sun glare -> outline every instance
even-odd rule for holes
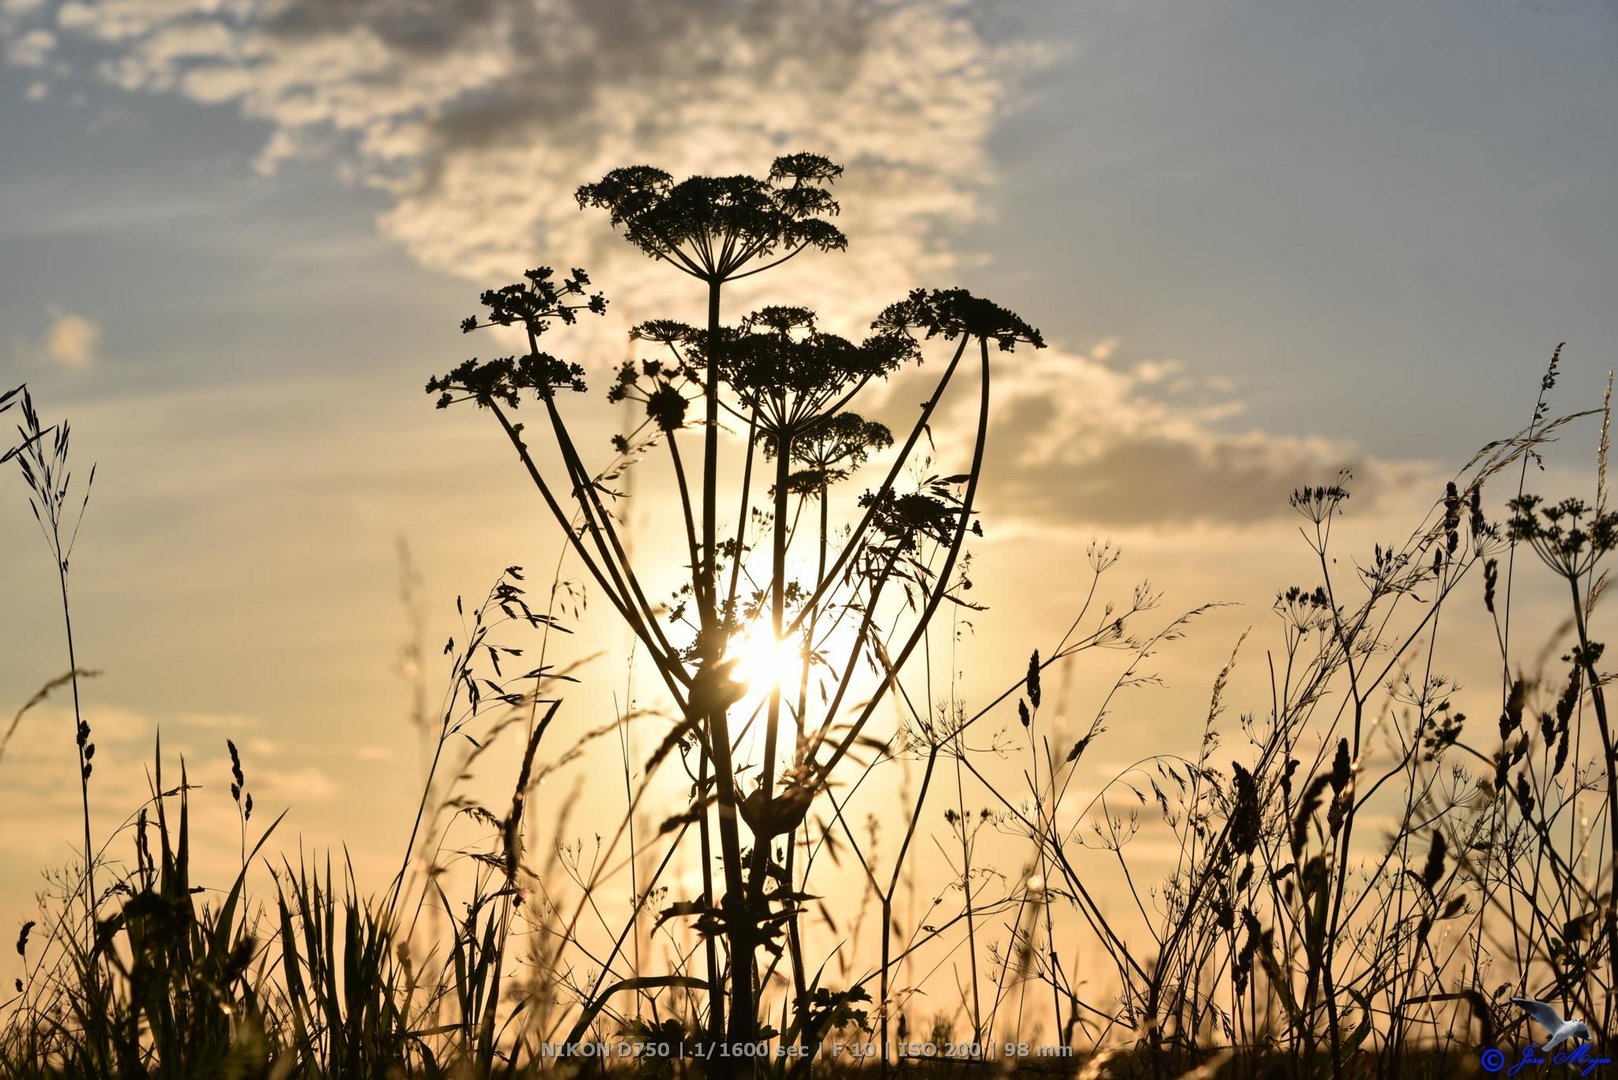
[[[800,642],[796,639],[776,641],[768,627],[758,625],[732,645],[730,653],[737,661],[733,676],[736,681],[745,685],[750,696],[767,694],[777,686],[787,689],[796,687],[801,677],[803,667]]]

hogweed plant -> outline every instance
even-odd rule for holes
[[[701,898],[682,899],[680,910],[705,937],[707,1032],[713,1043],[752,1044],[759,1033],[760,952],[778,958],[789,942],[799,1031],[808,1030],[814,978],[796,942],[806,894],[791,865],[808,812],[867,734],[871,718],[920,643],[942,601],[956,598],[966,537],[981,530],[973,514],[986,447],[991,347],[1043,346],[1039,333],[1009,311],[960,290],[917,291],[880,313],[858,343],[822,329],[813,310],[797,306],[765,306],[728,325],[721,320],[726,286],[808,252],[842,250],[847,240],[830,220],[839,210],[829,190],[842,168],[813,154],[778,157],[767,177],[695,177],[679,182],[651,166],[619,169],[578,191],[580,206],[604,209],[631,245],[707,286],[706,322],[695,326],[663,318],[638,324],[631,335],[658,355],[624,365],[608,396],[644,403],[645,419],[615,442],[620,457],[664,447],[683,522],[688,575],[677,597],[653,604],[611,505],[616,497],[586,462],[557,395],[584,390],[582,369],[539,348],[548,330],[605,310],[606,300],[577,268],[559,281],[549,268],[530,271],[525,281],[483,294],[485,313],[462,327],[517,326],[527,337],[525,354],[462,365],[427,385],[442,406],[469,399],[492,412],[596,589],[632,632],[681,716],[652,760],[653,768],[677,745],[695,750],[694,795],[685,819],[696,823],[704,876]],[[923,342],[937,338],[954,351],[880,483],[857,499],[863,514],[844,538],[828,529],[833,487],[892,435],[848,410],[864,388],[921,357]],[[979,361],[979,408],[969,467],[953,477],[930,477],[913,491],[899,481],[972,347]],[[797,692],[773,679],[759,718],[733,715],[746,689],[735,680],[740,644],[761,633],[772,649],[797,648],[804,668]],[[514,412],[524,397],[537,401],[562,466],[560,478],[546,477]],[[818,504],[812,577],[792,574],[791,551],[805,543],[792,524],[808,503]],[[740,492],[722,492],[722,423],[737,433]],[[738,726],[762,722],[762,757],[756,762],[738,762]],[[864,702],[851,697],[864,662],[883,672]],[[700,440],[701,456],[688,463],[681,437]],[[783,721],[799,734],[783,756]],[[737,506],[733,525],[722,535],[719,515]],[[708,855],[717,848],[722,880],[714,882]],[[748,556],[760,548],[768,555],[762,572]],[[825,675],[818,700],[808,683]]]
[[[931,671],[940,604],[951,601],[955,632],[977,606],[965,597],[989,415],[990,346],[1042,345],[1038,334],[1006,310],[959,290],[919,291],[882,311],[860,343],[824,332],[809,308],[770,305],[723,324],[723,286],[804,251],[845,246],[828,223],[835,166],[801,154],[778,162],[768,178],[673,181],[657,169],[624,169],[580,190],[580,204],[605,208],[632,244],[709,286],[706,326],[654,319],[630,333],[655,354],[625,363],[608,386],[608,401],[638,403],[645,416],[598,472],[585,465],[557,395],[584,389],[582,368],[539,350],[542,334],[606,307],[583,272],[531,271],[527,283],[484,294],[488,315],[463,324],[520,327],[529,353],[460,367],[428,385],[443,406],[467,399],[492,410],[575,555],[649,657],[677,712],[645,773],[678,754],[691,782],[691,805],[665,822],[668,859],[694,826],[703,889],[661,909],[657,926],[685,919],[699,937],[705,977],[639,975],[611,984],[604,969],[583,994],[577,1037],[620,990],[678,986],[706,1000],[699,1022],[711,1047],[775,1036],[813,1057],[815,1036],[837,1009],[878,1036],[882,1068],[907,1046],[907,1008],[920,988],[899,977],[906,963],[947,931],[965,933],[969,1046],[1021,1022],[1029,985],[1047,986],[1050,1022],[1065,1041],[1135,1032],[1154,1074],[1193,1066],[1211,1040],[1225,1039],[1239,1064],[1283,1052],[1302,1070],[1403,1069],[1413,1028],[1463,1009],[1485,1036],[1502,1030],[1504,984],[1483,990],[1488,937],[1506,914],[1520,993],[1542,967],[1558,976],[1549,986],[1592,1013],[1611,996],[1589,982],[1597,954],[1572,963],[1568,934],[1586,934],[1612,887],[1584,887],[1572,871],[1586,843],[1581,777],[1550,806],[1522,765],[1524,677],[1511,675],[1508,616],[1499,622],[1503,680],[1500,748],[1475,749],[1436,658],[1452,596],[1481,575],[1486,608],[1511,591],[1510,551],[1525,541],[1592,606],[1595,560],[1612,545],[1614,517],[1569,501],[1525,524],[1537,505],[1519,489],[1508,526],[1487,520],[1482,493],[1490,479],[1527,466],[1573,417],[1548,419],[1554,360],[1528,430],[1485,448],[1449,485],[1409,540],[1376,549],[1346,576],[1331,535],[1350,498],[1351,477],[1299,489],[1292,499],[1320,580],[1279,594],[1270,708],[1240,717],[1252,754],[1221,769],[1221,714],[1241,645],[1218,676],[1196,752],[1143,759],[1073,806],[1086,753],[1122,692],[1155,682],[1154,658],[1213,605],[1194,608],[1149,632],[1137,627],[1159,598],[1144,585],[1129,606],[1088,616],[1095,586],[1070,630],[1004,693],[972,712],[955,695],[920,706],[902,677],[914,655]],[[882,921],[877,966],[839,991],[824,985],[825,963],[804,951],[814,861],[842,846],[865,879],[855,936],[868,903]],[[676,594],[653,604],[618,523],[617,494],[603,478],[647,463],[663,454],[683,527],[686,577]],[[961,910],[900,931],[894,904],[930,795],[953,773],[953,806],[946,810]],[[1063,753],[1041,720],[1042,672],[1088,648],[1122,649],[1130,658],[1094,717]],[[956,346],[914,424],[902,437],[852,411],[861,390],[919,357],[931,338]],[[980,363],[977,418],[966,471],[900,484],[930,466],[931,419],[974,342]],[[896,760],[917,763],[920,783],[906,782],[903,830],[885,863],[876,826],[851,827],[847,795]],[[1545,729],[1547,755],[1568,755],[1567,718],[1587,696],[1611,763],[1596,645],[1578,616],[1573,675]],[[1061,905],[1107,956],[1121,992],[1115,1009],[1086,1002],[1057,949]],[[1153,886],[1126,854],[1142,820],[1126,800],[1155,805],[1180,854],[1168,877]],[[1012,744],[968,740],[1015,703],[1028,790],[1019,798],[985,771],[983,752],[1005,757]],[[1028,844],[1012,885],[991,894],[978,836],[989,825]],[[794,680],[771,678],[761,702],[736,680],[758,640],[798,658]],[[564,475],[548,478],[511,413],[527,394],[539,402]],[[1106,852],[1130,894],[1139,925],[1096,898],[1084,848]],[[847,531],[833,530],[837,488],[877,451],[890,454],[881,481],[854,498]],[[760,996],[783,967],[791,989],[773,1028]],[[902,721],[890,735],[871,726],[876,708],[891,696]],[[1090,553],[1096,581],[1117,556],[1103,545]],[[1554,935],[1541,888],[1569,915]],[[1366,816],[1395,822],[1387,837],[1365,837]],[[967,790],[990,793],[997,808],[971,808]],[[1464,924],[1439,953],[1434,934]],[[729,529],[718,532],[721,508],[737,508]],[[629,923],[653,894],[641,884]],[[700,466],[681,446],[700,437]]]

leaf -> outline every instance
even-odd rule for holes
[[[697,916],[703,914],[706,910],[700,900],[678,901],[661,910],[654,924],[654,930],[670,919],[681,917]]]

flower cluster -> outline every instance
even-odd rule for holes
[[[470,399],[485,407],[500,401],[516,407],[522,390],[532,390],[541,398],[552,396],[556,389],[585,390],[582,367],[538,350],[537,341],[554,319],[566,324],[576,323],[580,310],[602,316],[607,303],[602,293],[586,294],[589,278],[583,270],[576,268],[558,284],[550,267],[542,267],[525,272],[525,281],[484,292],[480,299],[488,314],[482,323],[473,315],[460,323],[464,333],[488,326],[523,326],[530,341],[529,353],[481,361],[474,357],[459,364],[447,374],[427,381],[426,392],[439,394],[437,408],[446,408],[457,400]]]
[[[250,820],[253,808],[253,798],[247,788],[238,750],[233,740],[227,739],[227,747],[231,763],[232,780],[230,786],[231,797],[242,808],[244,821]]]
[[[845,338],[819,329],[813,312],[799,307],[771,306],[746,315],[737,329],[722,334],[717,346],[717,363],[721,379],[734,391],[748,410],[757,412],[762,430],[768,437],[789,439],[836,409],[839,402],[870,379],[884,377],[918,354],[914,341],[902,335],[880,331],[857,345]]]
[[[1039,331],[1007,309],[960,288],[943,290],[914,289],[906,299],[889,306],[872,325],[880,332],[911,335],[919,330],[928,338],[941,336],[948,340],[964,335],[985,340],[994,340],[1001,351],[1013,351],[1018,341],[1043,349],[1044,341]]]
[[[1577,578],[1589,571],[1600,558],[1618,546],[1618,512],[1589,508],[1582,499],[1570,498],[1548,506],[1539,495],[1524,495],[1512,500],[1508,505],[1512,515],[1508,525],[1511,540],[1527,542],[1546,565],[1564,577]]]
[[[1347,470],[1339,472],[1339,483],[1325,486],[1307,486],[1293,492],[1289,499],[1289,505],[1304,517],[1318,526],[1335,514],[1342,503],[1348,499],[1350,494],[1344,483],[1348,478]]]
[[[893,437],[889,428],[879,422],[866,420],[856,413],[845,411],[817,419],[795,434],[789,452],[791,460],[806,467],[791,473],[788,482],[789,490],[797,494],[821,495],[832,484],[847,478],[852,471],[863,465],[873,451],[880,451],[892,445]],[[764,446],[766,456],[773,457],[779,452],[779,439],[766,435]]]
[[[807,247],[829,250],[846,248],[846,237],[825,219],[838,214],[839,206],[826,189],[843,172],[841,167],[818,155],[800,153],[776,158],[766,180],[744,175],[717,177],[693,176],[676,184],[666,171],[645,165],[614,169],[599,181],[581,186],[575,195],[580,206],[607,209],[613,222],[630,242],[652,257],[663,259],[695,277],[717,282],[729,279],[750,262],[786,250],[787,256]]]

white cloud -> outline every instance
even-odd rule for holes
[[[242,750],[242,763],[256,807],[247,840],[285,808],[292,814],[278,848],[284,851],[298,846],[297,832],[314,845],[336,844],[345,838],[338,832],[347,822],[319,809],[341,791],[327,770],[295,749],[244,733],[261,724],[252,718],[190,713],[162,718],[99,702],[99,683],[82,711],[97,750],[90,782],[91,829],[102,858],[117,863],[131,859],[135,840],[126,824],[143,805],[150,807],[161,728],[161,788],[170,789],[187,780],[194,880],[210,886],[230,882],[239,865],[240,835],[238,808],[229,794],[230,764],[224,738],[233,736]],[[0,820],[25,823],[25,827],[0,829],[0,904],[15,911],[37,867],[77,864],[82,823],[72,707],[54,700],[26,714],[0,762]],[[171,828],[177,828],[178,799],[166,802]]]
[[[1108,338],[1084,355],[1056,348],[991,354],[991,410],[987,461],[981,500],[986,527],[1045,527],[1058,522],[1105,529],[1195,524],[1240,527],[1289,514],[1288,495],[1305,484],[1331,482],[1340,468],[1350,468],[1363,506],[1396,476],[1409,476],[1410,467],[1369,458],[1351,446],[1322,439],[1226,430],[1227,422],[1243,410],[1224,382],[1185,374],[1187,365],[1173,360],[1123,360],[1127,350],[1117,338]],[[975,372],[952,389],[939,431],[970,432],[978,405]],[[881,413],[903,423],[908,418],[897,411],[919,397],[901,383],[885,397]],[[947,472],[964,465],[970,447],[943,442],[938,467]],[[908,378],[927,378],[931,364]]]
[[[252,84],[251,76],[244,68],[219,64],[190,67],[182,77],[181,86],[184,94],[203,104],[219,104],[242,97],[250,91]]]
[[[843,224],[857,246],[838,269],[855,277],[822,305],[896,292],[951,265],[938,230],[979,214],[979,189],[993,178],[986,143],[994,117],[1014,93],[1011,72],[1032,54],[990,47],[953,0],[780,0],[683,4],[638,0],[605,5],[579,0],[470,0],[432,5],[400,0],[336,7],[319,0],[285,0],[260,7],[216,0],[106,0],[95,5],[70,1],[35,19],[102,49],[99,77],[130,91],[173,92],[207,104],[234,101],[245,115],[272,124],[262,169],[318,144],[340,147],[341,169],[393,197],[380,226],[424,263],[481,281],[510,277],[542,259],[605,270],[636,261],[597,215],[580,214],[571,197],[576,187],[619,165],[647,161],[676,173],[760,171],[780,152],[811,148],[847,165]],[[16,46],[44,28],[0,27]]]
[[[259,727],[258,721],[250,717],[227,713],[211,713],[187,712],[179,714],[176,718],[176,722],[186,728],[204,731],[224,732],[238,739],[242,737],[241,733]]]
[[[779,153],[808,148],[848,166],[838,189],[848,254],[798,260],[762,283],[772,296],[811,296],[831,325],[848,330],[918,283],[945,285],[958,262],[948,243],[951,229],[984,214],[983,192],[995,179],[988,143],[996,118],[1019,98],[1018,74],[1048,56],[1040,48],[991,46],[957,0],[713,0],[693,5],[654,0],[462,0],[432,4],[405,0],[334,6],[324,0],[105,0],[56,8],[56,27],[104,51],[101,77],[122,87],[232,105],[270,128],[255,167],[267,176],[290,159],[330,157],[342,174],[389,196],[378,227],[423,263],[491,286],[537,263],[586,267],[613,301],[633,299],[633,317],[652,315],[671,298],[689,299],[683,279],[642,259],[614,236],[602,214],[579,212],[571,193],[616,166],[646,161],[677,175],[761,170]],[[1358,462],[1350,449],[1322,442],[1225,431],[1240,401],[1171,359],[1119,362],[1120,341],[1109,336],[1084,353],[1015,354],[997,365],[994,500],[1020,516],[1129,524],[1175,517],[1234,524],[1283,512],[1290,488]],[[742,283],[729,311],[743,310],[758,293],[758,279]]]
[[[11,63],[21,67],[42,67],[46,65],[57,43],[56,36],[48,30],[41,27],[36,27],[8,40],[5,51],[6,59]]]
[[[73,370],[84,370],[92,366],[98,357],[103,335],[98,324],[88,317],[52,307],[49,313],[49,320],[38,339],[27,339],[20,337],[13,339],[13,351],[20,358],[37,363],[49,363]]]
[[[329,800],[338,790],[337,785],[323,768],[312,764],[289,769],[272,768],[256,770],[251,778],[250,786],[256,792],[255,801],[262,805],[302,805]]]
[[[101,342],[101,331],[98,325],[86,317],[69,312],[55,312],[39,344],[38,351],[45,359],[69,369],[82,370],[91,366],[96,360]]]

